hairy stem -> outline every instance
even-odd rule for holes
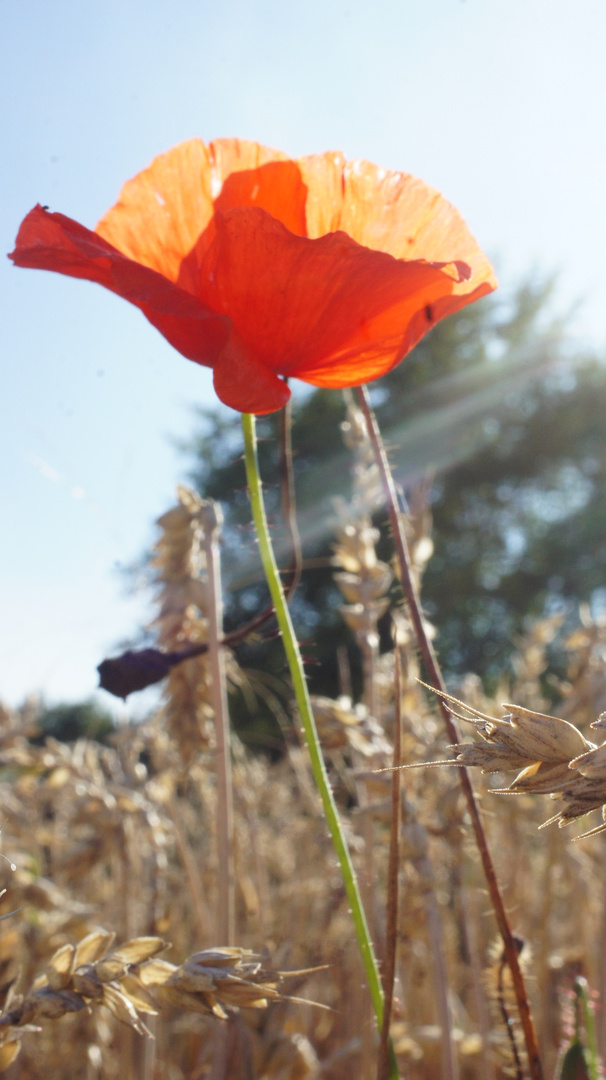
[[[506,962],[510,969],[520,1021],[523,1029],[531,1077],[535,1080],[544,1080],[536,1035],[530,1005],[518,956],[518,948],[510,926],[473,788],[467,769],[461,767],[459,774],[487,884],[489,895],[503,943]],[[377,463],[380,473],[400,569],[402,587],[423,661],[433,687],[445,693],[445,685],[432,644],[427,635],[423,620],[420,601],[413,576],[408,546],[399,509],[395,485],[366,386],[361,386],[355,391],[366,419],[369,435],[373,444]],[[445,703],[439,698],[439,702],[451,744],[460,742],[458,728]]]
[[[306,683],[301,656],[283,590],[268,530],[258,466],[254,415],[243,413],[244,455],[252,513],[258,539],[261,557],[289,665],[295,696],[307,744],[313,775],[322,801],[325,817],[339,862],[347,897],[351,910],[360,951],[379,1031],[383,1021],[383,994],[377,965],[353,865],[330,786],[321,750]],[[389,1078],[397,1080],[398,1073],[392,1051],[392,1065]]]

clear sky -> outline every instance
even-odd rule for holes
[[[584,297],[573,326],[578,339],[602,349],[606,339],[602,246],[605,242],[606,6],[602,0],[362,0],[212,0],[27,0],[0,6],[0,98],[2,105],[0,233],[4,252],[11,251],[20,219],[38,201],[91,227],[116,199],[122,183],[171,146],[190,137],[248,137],[296,155],[332,149],[420,176],[443,192],[462,212],[481,245],[497,259],[504,288],[531,271],[561,271],[558,303],[563,311]],[[170,505],[187,466],[170,440],[192,433],[192,405],[213,403],[209,373],[177,355],[135,309],[96,286],[45,273],[14,269],[4,258],[0,263],[2,529],[0,533],[2,613],[0,624],[0,700],[15,704],[33,690],[52,700],[88,697],[95,689],[97,662],[149,618],[148,597],[128,598],[118,568],[133,561],[154,538],[153,520]]]

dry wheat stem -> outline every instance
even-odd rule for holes
[[[508,965],[512,975],[518,1011],[523,1029],[531,1077],[535,1080],[544,1080],[535,1028],[514,938],[507,915],[470,778],[464,767],[460,772],[461,785],[464,793],[493,908],[503,943]],[[401,520],[393,478],[366,386],[357,387],[358,399],[365,416],[380,472],[400,568],[402,586],[420,650],[433,685],[444,693],[446,689],[432,644],[425,631],[419,598],[412,575],[408,546]],[[451,743],[458,743],[460,739],[456,724],[442,701],[440,706]]]
[[[389,1080],[389,1036],[392,1008],[396,961],[397,937],[399,863],[400,797],[400,778],[401,746],[402,714],[401,664],[397,644],[394,649],[395,667],[395,683],[394,698],[395,702],[392,792],[392,809],[387,888],[385,961],[383,974],[384,1010],[377,1070],[377,1080]]]
[[[220,559],[218,539],[223,516],[217,503],[205,500],[200,511],[203,527],[202,546],[206,552],[209,600],[207,611],[209,656],[211,677],[210,694],[214,717],[216,748],[218,877],[217,938],[226,946],[234,945],[235,936],[234,819],[229,717],[226,684],[225,653],[221,641],[223,634],[223,606],[220,571]]]

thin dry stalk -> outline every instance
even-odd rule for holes
[[[292,443],[292,399],[289,399],[280,414],[280,462],[281,514],[286,527],[291,551],[290,566],[285,579],[285,590],[289,601],[298,586],[302,568],[302,546],[297,523]]]
[[[485,875],[492,905],[503,942],[506,960],[511,972],[518,1010],[524,1034],[530,1073],[533,1080],[544,1080],[536,1034],[529,1001],[518,957],[518,952],[505,907],[470,778],[466,768],[460,768],[460,779]],[[397,496],[391,471],[366,387],[357,388],[357,396],[366,419],[369,434],[374,447],[382,482],[400,568],[402,586],[420,650],[432,683],[438,689],[445,691],[445,685],[432,644],[425,630],[420,601],[412,574],[407,542],[398,508]],[[445,704],[440,705],[449,737],[453,744],[461,742],[457,726]]]
[[[431,958],[433,967],[437,1009],[440,1022],[440,1030],[442,1053],[443,1080],[458,1080],[458,1067],[452,1027],[452,1019],[448,996],[448,973],[446,963],[442,921],[434,888],[429,888],[426,893],[425,902]],[[430,870],[428,859],[426,857],[426,873]]]
[[[387,887],[385,956],[383,976],[384,1010],[377,1070],[377,1080],[389,1080],[389,1038],[396,964],[399,863],[400,795],[401,731],[402,726],[401,703],[402,699],[401,676],[401,664],[397,647],[394,654],[395,662],[395,685],[394,690],[395,704],[393,762],[394,770],[392,777],[392,810]]]
[[[552,917],[553,897],[553,887],[557,879],[557,860],[558,851],[561,846],[561,834],[552,830],[546,839],[544,854],[544,863],[542,868],[537,868],[537,876],[541,897],[538,907],[540,924],[546,931],[533,942],[533,961],[540,970],[549,970],[549,935],[547,931]],[[550,1032],[550,1024],[549,1017],[551,1005],[550,996],[545,984],[540,995],[538,1007],[539,1019],[539,1029],[541,1033],[541,1049],[543,1058],[546,1058],[549,1048],[547,1042]]]
[[[151,1015],[148,1020],[147,1025],[151,1037],[145,1040],[141,1049],[140,1041],[138,1047],[139,1053],[138,1055],[141,1080],[153,1080],[155,1074],[156,1054],[156,1038],[157,1018]]]
[[[341,508],[342,521],[334,561],[343,569],[334,577],[347,602],[341,606],[342,617],[354,633],[362,656],[363,680],[362,699],[372,717],[378,716],[378,696],[376,686],[377,662],[379,649],[378,620],[388,607],[390,601],[382,595],[389,587],[392,577],[390,568],[377,559],[375,544],[379,534],[373,527],[368,510],[377,497],[377,479],[372,450],[363,417],[350,395],[346,394],[347,412],[342,428],[344,442],[354,455],[352,503]],[[376,951],[380,956],[380,922],[375,885],[376,867],[373,816],[368,813],[362,815],[362,835],[364,843],[364,870],[360,877],[360,888],[367,920]],[[363,1070],[367,1076],[374,1068],[376,1053],[371,1025],[366,1023],[363,1030]],[[365,782],[357,782],[357,793],[361,809],[369,805]]]
[[[175,841],[185,871],[194,908],[199,935],[203,940],[210,936],[210,917],[202,893],[203,888],[198,866],[194,855],[191,850],[180,820],[180,810],[172,799],[167,805],[167,810],[173,825]]]
[[[446,950],[440,910],[437,900],[432,865],[428,855],[428,840],[426,831],[416,819],[411,803],[403,799],[403,836],[407,849],[407,856],[414,865],[418,875],[423,898],[429,943],[429,954],[432,968],[435,1003],[439,1024],[442,1055],[442,1080],[456,1080],[458,1073],[448,996],[448,974],[445,957]]]
[[[606,1001],[606,889],[602,891],[602,909],[598,932],[599,936],[597,950],[598,958],[598,975],[596,988],[601,1002]],[[597,1011],[596,1022],[597,1034],[600,1054],[603,1060],[606,1059],[606,1020],[603,1007]]]
[[[488,1051],[490,1030],[490,1019],[486,1000],[482,990],[482,966],[478,941],[477,925],[479,914],[477,896],[468,890],[467,898],[471,906],[471,910],[464,904],[463,909],[463,917],[465,921],[469,951],[473,993],[481,1041],[480,1056],[482,1065],[481,1069],[483,1080],[494,1080],[495,1072],[494,1065]]]
[[[217,922],[217,939],[227,946],[233,945],[235,938],[234,823],[229,713],[227,697],[225,657],[222,641],[223,633],[223,607],[220,570],[220,557],[218,540],[223,518],[219,505],[213,501],[205,500],[198,511],[203,528],[202,545],[206,555],[208,598],[207,614],[210,676],[210,697],[214,718],[216,748],[215,753],[217,789],[218,899]]]
[[[372,448],[363,415],[355,404],[350,391],[344,394],[347,404],[346,419],[342,425],[343,440],[353,455],[353,487],[351,505],[337,504],[341,521],[333,560],[341,569],[334,577],[346,600],[340,609],[343,619],[353,632],[362,655],[363,667],[363,701],[371,717],[379,719],[379,696],[377,688],[377,664],[379,652],[378,622],[389,606],[388,592],[393,576],[389,566],[377,558],[375,546],[380,534],[373,526],[369,511],[377,502],[381,492]],[[374,828],[372,815],[366,813],[362,819],[365,859],[365,871],[360,883],[367,917],[375,945],[378,943],[380,921],[375,888]],[[358,783],[358,798],[362,808],[369,803],[364,783]]]

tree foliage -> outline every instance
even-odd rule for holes
[[[396,475],[405,492],[430,474],[435,551],[424,580],[423,601],[439,632],[438,649],[446,670],[494,676],[505,669],[516,638],[528,617],[594,600],[606,584],[606,367],[594,353],[579,354],[567,334],[566,323],[551,316],[553,283],[526,281],[508,298],[489,297],[438,324],[406,360],[372,388],[373,402]],[[340,597],[332,581],[330,561],[334,522],[331,499],[348,491],[349,457],[341,441],[342,398],[339,392],[314,391],[299,401],[293,428],[298,511],[306,568],[293,611],[302,640],[312,639],[316,665],[309,668],[314,690],[336,693],[336,645],[349,639],[338,611]],[[256,555],[240,454],[239,417],[207,411],[200,416],[200,431],[187,448],[193,459],[193,480],[204,495],[221,500],[226,512],[225,557],[230,628],[244,621],[267,600]],[[278,456],[276,416],[259,421],[261,463],[270,517],[275,520],[276,543],[283,566],[288,557],[279,519]],[[282,667],[277,651],[267,639],[262,645],[246,646],[244,663]]]
[[[63,742],[71,742],[84,737],[103,743],[115,728],[111,715],[101,708],[92,700],[78,702],[57,704],[53,706],[42,705],[36,719],[39,733],[30,740],[36,745],[43,745],[48,736]]]

